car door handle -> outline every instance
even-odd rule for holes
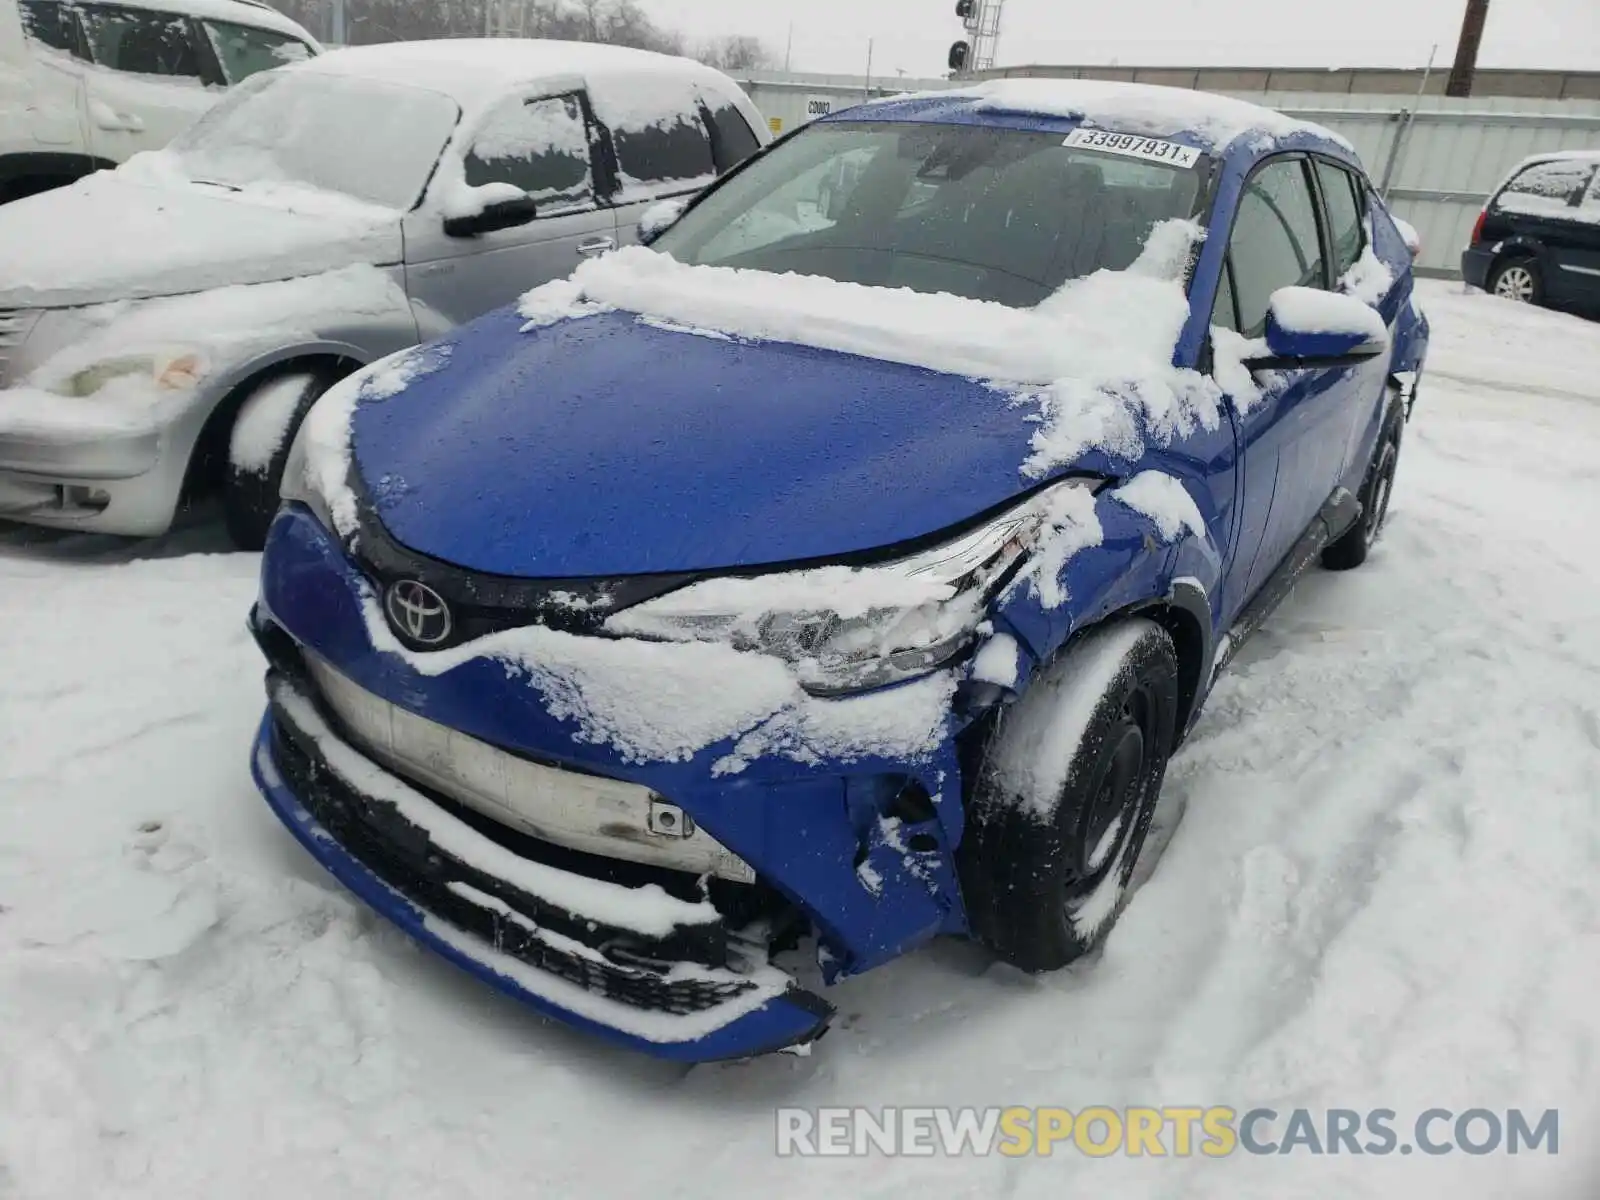
[[[610,236],[600,236],[587,239],[578,243],[576,249],[578,255],[584,257],[591,257],[607,252],[616,248],[615,238]]]

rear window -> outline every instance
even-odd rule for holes
[[[679,113],[670,118],[643,127],[617,128],[612,133],[624,194],[641,189],[652,195],[667,195],[675,191],[690,190],[717,173],[709,133],[697,114]]]
[[[1596,172],[1595,161],[1563,159],[1534,164],[1520,171],[1503,189],[1496,201],[1496,208],[1504,211],[1530,213],[1560,213],[1578,204]]]
[[[737,108],[729,103],[711,109],[713,130],[715,134],[716,168],[719,173],[728,171],[759,149],[759,140]]]
[[[1034,306],[1069,280],[1103,268],[1124,269],[1137,258],[1156,222],[1194,216],[1200,191],[1200,164],[1186,168],[1065,146],[1060,135],[968,126],[831,122],[813,126],[757,160],[695,205],[653,247],[683,262],[822,276],[859,284],[948,293],[1020,307]]]

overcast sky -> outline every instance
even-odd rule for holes
[[[1466,0],[1014,0],[1008,0],[998,60],[1002,65],[1040,61],[1142,65],[1421,66],[1437,41],[1441,63],[1452,59]],[[950,43],[962,35],[953,0],[641,0],[659,22],[698,38],[733,33],[760,35],[782,58],[793,23],[793,69],[861,74],[866,68],[868,39],[874,39],[874,74],[939,75]],[[1600,69],[1600,0],[1493,0],[1480,65]]]

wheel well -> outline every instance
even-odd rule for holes
[[[304,356],[275,363],[238,383],[210,414],[191,454],[180,501],[186,503],[202,499],[219,491],[226,477],[229,443],[233,424],[246,397],[265,381],[288,373],[306,371],[325,373],[336,380],[357,370],[362,365],[354,359],[329,354]]]
[[[1154,621],[1166,630],[1173,644],[1178,666],[1178,704],[1173,751],[1182,743],[1200,694],[1202,677],[1207,667],[1207,639],[1205,631],[1197,617],[1186,609],[1172,604],[1161,603],[1141,610],[1134,614]]]
[[[1526,261],[1538,265],[1540,255],[1533,249],[1526,246],[1513,246],[1503,250],[1492,260],[1486,276],[1486,282],[1493,284],[1495,274],[1503,267],[1510,263]]]

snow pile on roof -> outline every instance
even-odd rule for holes
[[[1070,283],[1032,310],[950,295],[866,286],[819,277],[683,264],[643,247],[630,247],[583,264],[570,276],[525,294],[518,309],[531,329],[613,310],[750,339],[782,341],[917,366],[990,382],[1009,398],[1039,405],[1040,423],[1024,473],[1041,479],[1095,448],[1133,460],[1142,454],[1147,436],[1161,444],[1219,421],[1221,394],[1215,383],[1195,371],[1173,368],[1171,355],[1190,311],[1184,285],[1195,245],[1205,232],[1193,221],[1169,221],[1155,227],[1140,258],[1127,271],[1102,271]]]
[[[293,69],[364,77],[437,90],[454,97],[466,110],[487,107],[504,98],[509,90],[539,83],[551,93],[586,88],[597,118],[614,129],[645,128],[694,110],[698,95],[739,108],[759,138],[767,136],[765,122],[746,96],[727,75],[692,60],[617,46],[538,39],[508,38],[398,42],[348,48],[324,54]]]
[[[975,99],[978,111],[1079,119],[1106,130],[1161,138],[1188,132],[1219,152],[1240,137],[1252,134],[1278,139],[1300,134],[1320,137],[1354,152],[1349,142],[1331,130],[1246,101],[1188,89],[1143,84],[1069,79],[1002,79],[938,95]]]

